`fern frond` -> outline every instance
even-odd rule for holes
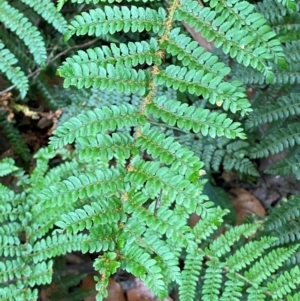
[[[182,214],[177,214],[170,210],[164,206],[160,206],[155,213],[155,216],[150,210],[145,208],[144,205],[148,200],[146,196],[141,193],[133,193],[131,190],[123,201],[124,210],[128,213],[132,215],[132,220],[137,221],[148,226],[151,229],[156,232],[156,236],[165,235],[171,242],[178,243],[182,245],[187,247],[190,243],[185,235],[186,229],[186,219],[182,218]]]
[[[158,297],[161,299],[165,298],[167,294],[167,288],[163,280],[163,276],[161,268],[157,265],[155,260],[151,258],[149,254],[143,249],[135,245],[132,245],[127,247],[122,250],[122,256],[124,259],[122,260],[121,267],[124,265],[131,273],[138,276],[145,284],[151,290],[157,292]],[[141,260],[136,260],[139,258]]]
[[[195,155],[189,150],[183,147],[171,137],[167,137],[162,133],[150,127],[150,124],[146,124],[144,127],[139,130],[136,134],[136,146],[143,150],[147,151],[154,159],[159,158],[160,161],[165,164],[170,165],[170,169],[176,171],[180,174],[185,174],[187,178],[191,177],[195,177],[196,180],[198,180],[200,170],[203,165]]]
[[[87,67],[91,70],[96,67],[101,67],[106,68],[109,64],[114,65],[118,64],[122,65],[126,68],[136,67],[137,65],[146,63],[148,65],[152,65],[153,61],[160,66],[161,60],[157,53],[158,49],[158,44],[156,39],[151,38],[149,42],[144,41],[140,42],[129,42],[127,45],[121,42],[118,46],[113,43],[109,46],[111,47],[106,46],[98,47],[85,51],[79,50],[76,55],[74,55],[66,59],[66,60],[58,70],[59,74],[63,76],[68,73],[69,78],[70,76],[70,68],[74,64],[78,64],[82,67],[88,68]]]
[[[284,55],[279,40],[275,39],[276,35],[266,23],[266,20],[258,13],[253,13],[254,6],[245,1],[241,2],[232,1],[232,3],[223,2],[221,3],[214,1],[209,3],[211,8],[201,6],[195,0],[181,1],[181,6],[176,12],[175,19],[186,22],[197,31],[201,31],[203,37],[210,41],[214,41],[215,46],[218,48],[222,46],[224,53],[229,54],[232,58],[236,58],[239,63],[255,68],[264,73],[267,78],[271,79],[271,73],[270,68],[266,65],[266,61],[271,58],[274,58],[276,63],[282,64]]]
[[[50,24],[61,33],[64,33],[67,27],[67,23],[65,19],[62,15],[62,14],[58,12],[54,4],[54,3],[49,0],[21,0],[22,2],[26,4],[34,10],[40,15]]]
[[[73,251],[80,251],[82,242],[86,239],[87,235],[79,233],[79,234],[75,236],[65,235],[56,235],[48,236],[44,239],[36,241],[32,247],[31,253],[27,255],[27,258],[31,260],[36,264],[46,261],[57,256],[60,256]]]
[[[146,107],[146,114],[153,115],[158,118],[160,118],[165,122],[172,126],[176,124],[180,128],[188,131],[192,130],[196,133],[200,132],[204,136],[210,135],[212,137],[220,136],[224,135],[229,138],[233,138],[238,137],[242,139],[245,138],[243,131],[240,127],[240,122],[233,122],[225,113],[211,112],[207,109],[199,108],[185,104],[175,100],[168,99],[164,96],[156,98]]]
[[[17,170],[18,169],[15,165],[15,163],[13,159],[11,158],[4,158],[4,159],[0,161],[0,177],[1,177],[5,176]]]
[[[63,70],[58,70],[59,75],[65,78],[64,83],[64,87],[67,88],[71,86],[75,86],[79,89],[83,88],[91,88],[89,87],[97,88],[104,90],[112,91],[116,89],[120,93],[138,93],[141,95],[145,95],[147,88],[149,75],[147,71],[141,70],[129,69],[121,64],[114,66],[108,63],[106,69],[94,63],[87,65],[86,64],[82,65],[74,62],[72,65],[65,65]]]
[[[276,0],[280,3],[281,3],[288,8],[294,11],[296,11],[297,7],[297,5],[295,1],[296,0]]]
[[[270,154],[275,154],[289,147],[293,147],[296,145],[300,145],[300,133],[299,128],[300,128],[298,123],[291,124],[287,124],[285,128],[279,129],[279,132],[271,134],[264,140],[260,144],[256,146],[251,149],[251,157],[254,158],[262,157],[266,157]]]
[[[127,31],[137,32],[141,32],[145,30],[149,31],[152,29],[155,33],[162,34],[164,27],[164,22],[166,18],[166,12],[162,7],[157,11],[153,9],[133,6],[128,7],[124,6],[119,7],[115,5],[113,8],[109,6],[105,6],[103,10],[99,8],[84,12],[74,18],[71,22],[65,35],[65,40],[67,40],[73,35],[93,35],[97,36],[108,33],[113,34],[120,31],[129,32]]]
[[[117,128],[130,127],[135,126],[138,124],[144,124],[144,116],[131,105],[127,104],[123,104],[118,106],[104,107],[101,109],[96,109],[77,116],[72,118],[54,131],[53,134],[57,136],[50,139],[50,143],[54,148],[59,148],[70,143],[73,143],[76,138],[83,136],[96,136],[100,131],[104,132],[109,130],[113,131]]]
[[[79,156],[80,160],[84,161],[88,161],[93,158],[97,157],[106,162],[110,160],[115,157],[117,159],[121,162],[123,162],[130,157],[131,153],[138,153],[138,149],[134,146],[134,142],[132,137],[127,133],[114,133],[111,135],[103,134],[99,134],[95,137],[79,137],[77,140],[82,149],[79,152]]]
[[[9,141],[13,147],[16,153],[18,153],[26,163],[30,161],[30,151],[28,147],[23,140],[19,131],[7,120],[5,115],[4,114],[0,114],[0,124]]]
[[[220,257],[229,252],[230,252],[230,248],[233,244],[239,240],[242,235],[245,237],[249,237],[255,233],[258,228],[258,225],[254,224],[242,224],[244,225],[237,226],[227,231],[226,233],[215,240],[210,244],[209,249],[206,250],[208,255],[212,257]]]
[[[169,65],[166,69],[162,71],[155,76],[154,81],[157,86],[161,85],[165,85],[166,87],[170,87],[181,92],[185,92],[185,91],[198,96],[202,95],[206,99],[208,99],[210,103],[222,106],[225,110],[229,110],[234,113],[240,110],[242,115],[244,115],[251,110],[250,105],[244,94],[244,88],[240,89],[239,87],[241,83],[236,81],[231,83],[227,82],[220,82],[218,77],[213,79],[214,75],[210,73],[204,74],[204,70],[191,69],[189,70],[185,67],[181,67],[173,65]]]
[[[60,220],[55,223],[59,227],[68,234],[75,234],[85,229],[89,230],[94,224],[100,225],[104,224],[117,223],[120,218],[121,204],[119,200],[115,198],[109,198],[109,205],[106,200],[91,203],[90,205],[84,205],[83,208],[79,208],[72,212],[67,214],[62,214]]]
[[[29,84],[28,85],[28,80],[24,73],[21,69],[20,67],[13,67],[13,65],[17,63],[17,60],[13,53],[11,53],[7,48],[6,50],[5,46],[0,39],[0,71],[4,73],[7,77],[16,87],[20,92],[22,98],[24,98],[28,90]]]
[[[23,284],[19,279],[15,284],[10,284],[2,288],[1,287],[1,292],[3,295],[1,296],[3,301],[10,301],[15,300],[13,301],[33,300],[37,300],[38,296],[38,289],[33,289],[29,288]]]
[[[215,208],[213,209],[215,210],[211,210],[205,219],[200,219],[197,223],[193,228],[192,233],[194,234],[198,244],[202,243],[203,241],[209,237],[213,232],[217,230],[219,226],[223,223],[223,216],[228,212],[227,210],[223,210],[219,207]]]
[[[246,128],[250,129],[256,127],[265,123],[276,121],[279,119],[283,119],[291,116],[300,115],[300,106],[299,95],[291,93],[290,95],[286,96],[279,97],[276,101],[276,103],[268,103],[267,106],[257,108],[252,111],[249,115],[246,122]]]
[[[161,48],[166,50],[166,51],[174,56],[176,56],[178,60],[182,61],[183,66],[187,67],[190,69],[203,70],[207,73],[212,73],[220,82],[223,81],[223,78],[230,73],[230,68],[225,65],[224,63],[219,61],[218,57],[209,52],[205,52],[205,50],[203,47],[199,47],[199,44],[184,34],[180,34],[180,28],[174,28],[169,34],[169,39],[164,41],[161,45]]]
[[[198,251],[198,252],[188,254],[185,259],[185,264],[184,269],[182,273],[182,284],[180,285],[179,292],[179,300],[184,301],[194,301],[197,282],[198,282],[204,256],[203,252]]]
[[[136,156],[131,162],[129,169],[130,172],[125,177],[126,181],[133,183],[138,188],[142,187],[145,183],[145,187],[154,194],[158,195],[161,189],[168,195],[168,199],[172,202],[176,201],[177,205],[183,205],[187,211],[191,213],[196,211],[197,205],[202,207],[199,201],[200,186],[193,184],[182,176],[170,170],[169,168],[165,167],[160,168],[160,164],[157,162],[145,162]],[[203,205],[203,211],[207,210]],[[189,199],[189,203],[185,201]]]
[[[272,295],[272,298],[282,298],[293,290],[297,289],[297,285],[299,284],[300,280],[300,270],[298,266],[295,267],[288,271],[286,271],[281,275],[274,281],[267,284],[268,290]]]
[[[22,13],[13,7],[9,5],[7,1],[2,1],[0,4],[0,21],[4,23],[6,27],[10,29],[11,31],[16,33],[21,40],[23,40],[24,44],[28,47],[30,52],[33,56],[38,65],[40,65],[46,62],[47,56],[46,47],[40,32],[38,30]]]
[[[275,237],[263,237],[258,241],[253,241],[249,242],[244,246],[236,251],[233,255],[229,256],[226,261],[226,264],[231,272],[238,272],[243,269],[245,268],[258,258],[263,255],[264,251],[272,246],[272,244],[278,239]]]
[[[72,176],[62,182],[43,190],[40,195],[42,202],[38,204],[36,209],[37,211],[40,206],[52,208],[75,202],[80,198],[104,195],[104,194],[108,195],[117,189],[122,190],[124,185],[124,171],[120,167],[118,170],[114,169],[108,169],[104,171],[97,170],[95,173],[85,174],[80,175],[77,177]],[[49,201],[55,199],[55,202]]]
[[[263,257],[257,262],[244,274],[247,279],[251,282],[254,287],[257,286],[257,287],[261,284],[263,280],[267,279],[270,274],[275,272],[278,268],[282,266],[285,261],[295,253],[299,246],[295,245],[297,246],[293,246],[286,248],[278,248],[269,252],[266,256]]]
[[[46,81],[39,77],[35,82],[38,90],[41,95],[42,95],[43,99],[48,105],[50,109],[54,110],[60,107],[57,97],[55,95],[53,90]]]
[[[265,227],[266,231],[272,232],[272,235],[279,238],[279,241],[275,244],[284,243],[288,243],[291,241],[295,241],[295,238],[299,239],[300,235],[300,213],[299,200],[300,202],[299,196],[291,197],[287,202],[283,202],[280,207],[278,207],[272,211],[269,217],[265,223]]]

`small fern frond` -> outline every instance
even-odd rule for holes
[[[1,1],[0,6],[0,21],[4,23],[6,27],[10,29],[11,31],[16,33],[21,40],[23,40],[24,44],[28,47],[30,52],[33,56],[38,65],[40,65],[46,62],[47,56],[46,48],[41,34],[35,26],[31,23],[27,17],[26,17],[19,11],[10,5],[9,5],[7,1]]]
[[[162,34],[164,27],[164,22],[166,18],[166,12],[162,7],[157,11],[153,9],[133,6],[129,8],[126,6],[120,6],[122,7],[115,6],[112,8],[109,6],[105,6],[103,10],[99,8],[88,11],[76,16],[71,22],[65,35],[65,40],[67,40],[73,35],[93,35],[97,36],[108,33],[113,34],[120,31],[129,32],[127,31],[137,32],[141,32],[145,30],[149,31],[152,29],[155,33]]]
[[[230,252],[230,248],[233,244],[239,240],[241,236],[248,237],[249,237],[255,233],[258,228],[258,225],[254,224],[242,224],[244,225],[237,226],[228,230],[225,234],[221,236],[212,242],[209,247],[206,251],[209,256],[214,257],[220,257],[229,252]]]
[[[201,243],[217,230],[223,222],[223,216],[228,212],[227,210],[223,210],[219,207],[215,208],[213,209],[215,210],[211,210],[205,219],[200,219],[197,223],[193,228],[192,232],[195,236],[197,243],[199,244]]]
[[[293,242],[300,239],[300,210],[299,203],[300,199],[299,196],[289,198],[287,202],[283,202],[280,207],[277,207],[273,210],[265,223],[266,232],[271,232],[273,236],[280,238],[276,243],[276,245],[281,244]]]
[[[265,123],[270,123],[278,120],[287,118],[291,116],[300,115],[300,107],[299,94],[292,93],[288,96],[283,96],[278,98],[275,103],[269,103],[265,106],[254,109],[249,115],[245,124],[247,129],[251,129],[255,127],[259,126]]]
[[[121,267],[124,265],[128,271],[137,276],[143,281],[144,281],[148,288],[153,291],[157,292],[158,297],[161,299],[165,298],[167,294],[167,288],[163,280],[163,276],[161,268],[156,264],[156,260],[152,259],[148,253],[143,249],[135,245],[131,245],[122,249],[122,253],[123,261],[122,259]]]
[[[279,131],[270,135],[258,145],[252,148],[250,153],[252,158],[257,158],[266,157],[270,154],[275,154],[287,148],[292,147],[296,145],[300,145],[300,128],[298,123],[291,124],[287,124],[285,128],[279,129]]]
[[[147,88],[149,75],[147,71],[141,70],[136,71],[135,69],[131,68],[129,69],[121,64],[117,64],[114,66],[111,64],[107,64],[106,69],[94,63],[86,64],[72,63],[74,64],[64,66],[64,68],[58,70],[58,75],[64,77],[64,87],[67,88],[71,86],[75,86],[79,89],[84,88],[98,88],[101,90],[106,90],[110,91],[117,90],[118,92],[127,94],[132,93],[138,93],[141,95],[145,95]]]
[[[28,147],[23,140],[19,131],[13,126],[11,122],[9,122],[4,114],[0,114],[0,124],[9,141],[13,147],[16,153],[18,153],[25,162],[29,162],[30,160],[30,151]]]
[[[38,298],[38,289],[33,289],[29,288],[23,284],[19,279],[15,284],[11,284],[7,285],[1,289],[2,296],[1,296],[3,301],[9,301],[16,300],[14,301],[31,300],[37,300]]]
[[[139,130],[136,134],[136,146],[145,151],[154,159],[158,158],[163,163],[171,166],[170,169],[176,171],[180,174],[185,174],[188,178],[193,175],[197,181],[200,173],[199,172],[203,165],[198,158],[194,156],[193,152],[183,147],[171,137],[167,137],[162,133],[150,127],[150,124],[146,124],[144,127]]]
[[[209,52],[206,52],[204,48],[199,46],[199,44],[191,38],[184,34],[180,34],[180,28],[174,28],[169,34],[169,39],[164,41],[161,45],[161,48],[166,50],[166,52],[172,55],[177,57],[177,59],[181,61],[184,66],[190,69],[203,70],[207,73],[212,73],[214,76],[214,80],[218,79],[220,82],[223,81],[223,78],[230,73],[230,68],[226,66],[223,62],[218,61],[218,57]]]
[[[176,125],[180,128],[188,131],[192,130],[196,133],[200,132],[204,136],[210,135],[211,137],[222,136],[224,135],[229,138],[233,138],[238,137],[244,140],[245,136],[239,122],[233,122],[233,120],[227,117],[226,113],[211,112],[207,109],[199,108],[185,104],[175,100],[171,100],[164,96],[156,98],[146,107],[146,114],[153,115],[157,118],[161,118],[165,122],[172,126]]]
[[[57,99],[56,95],[55,95],[53,90],[45,80],[40,77],[39,78],[35,80],[36,85],[39,93],[40,93],[43,98],[43,99],[48,105],[50,109],[54,110],[60,107],[58,102]]]
[[[251,282],[254,287],[258,287],[262,282],[262,281],[267,279],[269,275],[273,273],[287,261],[297,250],[299,246],[298,245],[285,248],[278,248],[271,251],[252,266],[249,270],[244,273],[245,277]]]
[[[255,6],[245,1],[241,2],[232,1],[232,3],[211,1],[209,3],[210,7],[203,7],[193,0],[181,1],[181,6],[176,12],[175,19],[186,22],[197,31],[201,31],[203,37],[210,41],[214,41],[215,46],[218,48],[222,46],[223,52],[237,59],[238,63],[255,68],[262,72],[266,77],[270,79],[271,73],[270,69],[266,63],[267,59],[274,58],[276,63],[283,64],[283,59],[284,55],[279,40],[275,39],[276,33],[272,32],[261,14],[253,12]]]
[[[86,173],[81,175],[77,177],[72,176],[60,183],[49,188],[45,188],[44,190],[40,192],[40,197],[42,201],[39,205],[38,203],[36,210],[40,207],[47,208],[52,208],[57,207],[76,202],[80,198],[104,195],[108,195],[117,189],[122,190],[124,185],[124,170],[118,169],[109,169],[100,171],[100,170],[95,171],[95,173]],[[56,202],[50,201],[53,197]]]
[[[10,52],[0,40],[0,71],[4,73],[9,80],[13,83],[20,92],[22,98],[24,98],[28,90],[29,85],[27,77],[26,77],[24,72],[22,71],[20,67],[14,67],[13,65],[17,63],[17,60],[14,54]]]
[[[15,163],[13,159],[11,158],[5,158],[0,161],[0,177],[6,176],[7,175],[17,170],[19,169],[15,166]]]
[[[83,136],[96,136],[101,130],[102,132],[109,131],[113,131],[117,128],[130,127],[136,126],[138,124],[140,125],[145,123],[144,118],[136,108],[128,104],[123,104],[118,106],[104,107],[101,109],[94,109],[93,111],[89,111],[84,114],[81,114],[76,117],[72,117],[70,120],[59,127],[52,133],[58,137],[50,137],[50,145],[56,148],[61,148],[69,143],[73,143],[76,138]]]
[[[194,253],[190,253],[186,256],[185,261],[184,269],[182,273],[182,284],[180,285],[179,292],[179,296],[180,300],[190,301],[194,301],[195,299],[196,291],[196,287],[199,280],[199,277],[202,266],[202,262],[204,258],[204,253],[199,250],[196,250],[198,251]]]
[[[61,33],[64,33],[67,27],[67,23],[62,14],[58,12],[54,4],[54,3],[49,0],[21,0],[22,2],[26,4],[30,7],[40,15],[50,24]]]
[[[138,150],[139,149],[135,148],[133,138],[129,134],[124,132],[125,133],[113,133],[112,135],[104,134],[99,134],[95,137],[79,137],[77,140],[81,148],[79,151],[79,156],[80,160],[88,162],[90,160],[97,157],[106,162],[114,158],[118,159],[119,162],[123,162],[130,157],[131,153],[138,154]]]
[[[75,234],[85,229],[89,230],[94,224],[100,225],[104,224],[108,224],[113,222],[117,223],[120,218],[121,204],[119,200],[115,198],[110,198],[108,206],[107,200],[103,201],[94,202],[89,205],[84,205],[83,208],[79,208],[72,212],[67,214],[62,214],[60,220],[56,222],[56,226],[61,228],[60,232],[65,230],[67,234]]]
[[[263,237],[258,241],[251,241],[249,242],[244,246],[236,251],[233,255],[229,256],[227,260],[226,261],[226,265],[232,273],[233,272],[238,272],[245,268],[258,258],[263,255],[264,251],[272,246],[272,244],[278,239],[275,237]]]
[[[297,266],[295,267],[294,267],[288,271],[286,271],[276,279],[272,282],[267,284],[268,290],[272,296],[273,299],[278,298],[282,298],[289,293],[291,293],[292,289],[296,289],[300,281],[300,270],[298,266]]]
[[[28,259],[30,258],[33,262],[35,264],[46,261],[52,258],[63,255],[69,252],[75,251],[79,251],[81,249],[81,245],[87,236],[84,234],[79,233],[79,234],[75,236],[65,235],[56,235],[48,236],[40,240],[36,241],[32,247],[31,253],[27,255]]]
[[[297,7],[297,5],[295,1],[296,0],[277,0],[277,2],[281,3],[285,6],[291,10],[296,11]]]
[[[291,151],[283,160],[270,167],[265,170],[265,172],[270,174],[283,176],[294,175],[299,181],[300,179],[300,160],[299,149],[298,152]]]
[[[154,82],[156,86],[164,85],[169,88],[170,87],[181,92],[185,92],[185,91],[198,96],[202,95],[206,99],[208,99],[210,103],[222,106],[225,110],[229,110],[234,113],[240,110],[242,115],[244,115],[248,112],[251,111],[249,102],[246,98],[243,87],[241,90],[239,87],[241,83],[236,81],[231,83],[227,82],[220,82],[219,78],[214,78],[214,74],[210,73],[204,74],[204,70],[190,69],[190,70],[185,67],[181,67],[173,65],[169,65],[166,69],[157,74],[154,79]]]
[[[111,47],[106,46],[98,47],[85,51],[79,50],[76,55],[74,55],[66,59],[66,60],[58,70],[59,74],[63,76],[68,73],[70,77],[70,67],[74,64],[78,64],[82,67],[83,66],[88,67],[91,71],[93,67],[101,67],[106,68],[108,64],[114,65],[118,64],[122,65],[126,68],[136,67],[137,65],[146,63],[148,65],[152,65],[153,61],[160,66],[161,61],[160,57],[157,55],[158,47],[157,39],[151,38],[149,42],[144,41],[140,42],[129,42],[127,45],[121,42],[118,46],[113,43],[109,46]]]
[[[126,181],[133,183],[138,188],[142,187],[145,183],[145,187],[154,194],[158,195],[161,189],[167,194],[170,202],[176,201],[177,205],[182,205],[189,213],[196,212],[197,205],[198,206],[202,207],[199,201],[200,188],[197,184],[193,184],[182,176],[170,170],[169,168],[165,167],[160,168],[160,164],[157,162],[146,162],[138,157],[137,156],[131,161],[131,165],[129,168],[129,173],[125,176]],[[208,210],[203,206],[203,211]],[[185,201],[189,199],[189,203]]]

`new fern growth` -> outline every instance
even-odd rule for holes
[[[194,300],[200,283],[200,299],[205,300],[298,300],[297,287],[300,280],[299,267],[288,267],[286,263],[297,251],[299,244],[276,247],[277,237],[266,235],[256,239],[260,224],[246,224],[229,228],[222,234],[216,232],[221,228],[226,211],[217,207],[203,195],[204,179],[204,163],[188,146],[181,143],[179,132],[202,139],[246,139],[245,133],[238,119],[250,113],[251,109],[242,82],[232,77],[231,70],[218,56],[208,52],[184,32],[180,22],[187,23],[238,63],[246,67],[250,66],[269,82],[276,77],[274,65],[285,66],[283,47],[263,16],[255,11],[255,6],[245,1],[206,1],[207,6],[202,6],[195,0],[174,0],[169,2],[166,9],[158,3],[117,5],[111,0],[107,6],[96,1],[85,0],[98,5],[90,10],[83,12],[71,21],[65,34],[66,40],[75,35],[99,36],[120,33],[144,33],[144,41],[105,45],[79,52],[66,60],[58,70],[58,74],[63,77],[65,87],[75,86],[79,89],[93,88],[96,94],[100,90],[100,105],[95,101],[95,107],[69,119],[56,129],[48,147],[37,154],[37,165],[30,177],[19,172],[20,184],[24,191],[16,196],[7,187],[2,187],[1,200],[6,212],[16,208],[16,215],[4,215],[1,221],[6,229],[0,236],[7,259],[1,265],[1,272],[6,282],[3,289],[6,300],[11,300],[17,288],[33,300],[37,295],[34,285],[51,281],[51,258],[75,250],[92,253],[101,252],[93,265],[100,274],[96,287],[99,292],[97,299],[102,300],[107,294],[106,289],[110,275],[122,268],[142,279],[161,300],[168,294],[168,286],[172,281],[179,285],[180,301]],[[64,146],[75,143],[75,151],[65,154],[65,162],[55,168],[48,170],[47,160],[64,150]],[[235,158],[234,151],[238,152],[236,169],[246,144],[239,140],[228,145],[228,151]],[[192,229],[186,221],[192,212],[201,215],[200,221]],[[184,269],[180,271],[178,263],[184,251],[186,255]],[[113,96],[107,105],[101,105],[101,97]],[[207,107],[195,105],[194,98],[207,102]],[[8,172],[15,172],[11,162],[4,161]],[[291,8],[295,8],[294,2],[284,1]],[[43,276],[34,276],[38,268]],[[74,4],[85,2],[73,0]]]

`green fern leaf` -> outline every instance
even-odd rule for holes
[[[23,40],[24,44],[28,47],[30,52],[33,56],[36,62],[40,65],[46,62],[47,56],[46,48],[42,36],[38,30],[23,14],[13,7],[9,5],[5,0],[0,3],[0,21],[4,23],[6,27],[10,29],[11,31],[16,33],[21,40]]]
[[[211,137],[222,136],[224,135],[229,138],[233,138],[238,137],[244,140],[245,136],[243,130],[239,127],[240,123],[232,121],[225,113],[220,114],[216,112],[211,113],[210,110],[187,105],[175,100],[171,100],[164,96],[156,98],[146,108],[146,114],[153,115],[158,118],[160,118],[165,122],[172,126],[177,124],[179,128],[189,131],[192,130],[196,133],[200,132],[204,136],[210,135]]]
[[[28,80],[24,73],[21,69],[20,67],[15,67],[11,66],[13,65],[18,62],[17,61],[16,57],[7,49],[6,49],[4,44],[3,44],[0,39],[0,71],[4,73],[7,77],[16,87],[20,92],[22,98],[24,98],[28,90],[29,84],[28,85]]]
[[[133,32],[141,32],[145,30],[149,31],[152,29],[155,33],[162,34],[164,27],[164,23],[166,16],[165,9],[161,8],[157,11],[147,8],[132,6],[129,9],[126,5],[121,7],[115,6],[112,8],[109,6],[105,6],[103,10],[99,8],[91,10],[88,12],[84,12],[80,15],[76,16],[71,22],[65,35],[65,40],[67,40],[73,35],[93,35],[97,36],[108,33],[113,34],[116,32],[122,31],[127,32],[131,30]]]
[[[251,157],[254,158],[262,157],[266,157],[270,154],[275,154],[289,147],[293,147],[296,145],[300,145],[300,137],[299,126],[298,122],[293,124],[287,124],[286,128],[279,129],[278,133],[274,133],[269,136],[258,145],[251,150]]]
[[[154,83],[158,86],[163,85],[170,87],[181,92],[187,91],[198,96],[201,95],[211,103],[221,106],[222,105],[225,110],[229,110],[235,114],[240,109],[242,116],[248,112],[251,111],[249,102],[244,95],[244,90],[237,87],[242,83],[238,82],[220,82],[218,78],[213,79],[214,75],[210,73],[204,74],[203,70],[192,69],[188,70],[186,67],[182,67],[171,65],[164,70],[157,74],[154,79]]]
[[[88,68],[91,70],[96,67],[100,67],[107,68],[108,64],[115,66],[116,64],[123,65],[125,69],[135,67],[140,64],[152,65],[153,61],[156,64],[160,65],[161,61],[160,57],[157,55],[158,47],[157,39],[151,38],[149,43],[145,41],[139,42],[129,42],[128,45],[120,42],[119,46],[113,43],[109,47],[105,46],[93,48],[86,51],[79,50],[76,55],[74,55],[66,59],[62,66],[58,69],[58,73],[63,77],[67,73],[69,78],[72,71],[74,77],[75,67],[78,63],[81,68]]]
[[[298,245],[292,246],[288,248],[278,248],[272,251],[262,258],[252,266],[249,270],[244,273],[245,277],[251,282],[254,287],[258,287],[263,280],[267,279],[267,277],[281,266],[289,257],[295,253],[299,246]]]
[[[114,66],[111,64],[107,64],[106,69],[94,63],[88,64],[85,64],[74,63],[70,65],[64,66],[64,68],[58,70],[58,75],[65,78],[64,83],[64,87],[67,88],[71,86],[75,86],[79,89],[83,88],[91,88],[89,87],[97,88],[104,90],[112,91],[116,89],[120,93],[138,93],[141,95],[145,95],[147,88],[149,75],[147,71],[131,69],[125,68],[121,63]]]
[[[290,116],[300,115],[300,109],[299,94],[291,94],[288,96],[283,96],[277,99],[275,103],[271,103],[263,107],[258,108],[253,110],[250,114],[246,122],[246,128],[251,129],[265,123],[270,123],[277,120],[282,119],[288,118]]]
[[[52,133],[58,137],[51,137],[50,142],[51,145],[56,148],[60,148],[70,143],[73,143],[76,138],[84,136],[96,136],[100,131],[104,132],[109,130],[113,131],[117,128],[130,127],[135,126],[138,124],[144,124],[144,117],[132,105],[126,104],[117,106],[105,107],[101,109],[96,109],[77,116],[72,118],[57,129]]]
[[[204,38],[210,41],[214,41],[216,47],[222,47],[224,53],[229,54],[232,58],[236,58],[239,63],[255,68],[264,73],[268,77],[270,72],[265,60],[267,60],[273,57],[277,63],[282,64],[284,55],[279,40],[273,38],[277,35],[270,29],[262,15],[253,12],[255,6],[245,1],[241,2],[233,1],[230,4],[226,2],[217,4],[216,0],[209,3],[211,7],[203,7],[193,0],[182,1],[180,8],[176,12],[176,19],[186,22],[197,31],[201,31]]]
[[[7,175],[19,169],[15,166],[15,163],[13,159],[11,158],[6,158],[0,161],[0,177],[6,176]]]
[[[292,291],[297,289],[297,284],[299,284],[300,280],[300,270],[298,266],[295,267],[288,271],[286,271],[281,275],[274,281],[267,284],[268,288],[268,290],[272,295],[272,299],[278,298],[282,298]]]
[[[40,15],[50,24],[61,33],[64,33],[67,27],[67,23],[63,16],[58,12],[54,4],[49,0],[21,0],[21,1],[29,6],[33,9]]]

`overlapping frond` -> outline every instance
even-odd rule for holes
[[[49,0],[20,0],[24,3],[33,9],[36,13],[40,15],[50,24],[61,33],[64,33],[67,27],[67,22],[60,12],[58,12],[54,4],[54,3]]]
[[[298,123],[287,124],[285,128],[279,129],[279,131],[271,134],[262,141],[257,145],[251,149],[251,158],[265,157],[270,154],[274,154],[278,153],[286,148],[293,147],[300,144],[300,128]]]
[[[37,28],[33,25],[25,15],[10,5],[9,5],[7,1],[1,1],[0,6],[0,21],[8,28],[13,32],[15,32],[18,36],[24,43],[28,47],[30,52],[33,56],[37,64],[41,64],[45,63],[47,56],[46,48],[41,34]]]
[[[201,7],[197,1],[191,0],[189,1],[181,1],[181,6],[176,12],[175,18],[181,21],[185,21],[197,31],[201,31],[203,37],[209,41],[213,41],[216,47],[221,47],[225,53],[229,53],[231,57],[235,59],[240,63],[257,69],[270,79],[273,78],[270,69],[265,62],[271,58],[275,59],[276,63],[282,64],[284,55],[280,43],[275,37],[275,33],[271,31],[269,26],[261,14],[253,12],[255,6],[245,1],[241,2],[235,1],[223,2],[209,1],[210,7]]]
[[[26,94],[28,89],[28,80],[21,68],[17,66],[12,66],[17,63],[17,60],[13,53],[10,52],[0,40],[0,69],[7,77],[16,87],[20,92],[20,93],[23,98]]]

